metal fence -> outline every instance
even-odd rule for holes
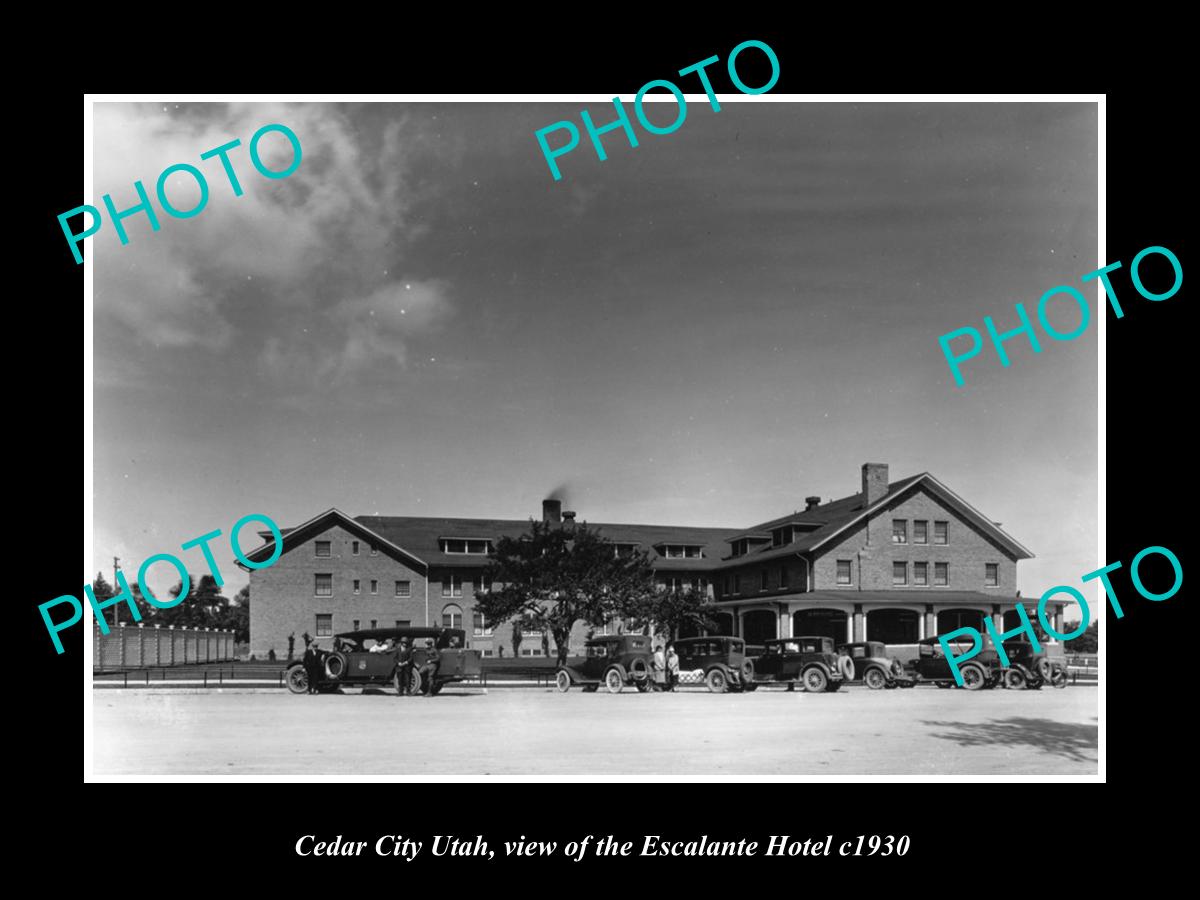
[[[234,632],[228,629],[180,628],[142,623],[131,625],[123,623],[103,634],[98,623],[93,622],[93,672],[153,666],[168,666],[230,661],[234,660]]]

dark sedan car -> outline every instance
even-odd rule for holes
[[[844,644],[839,647],[839,653],[849,657],[854,667],[854,674],[852,680],[862,681],[868,688],[876,690],[887,688],[906,687],[914,687],[915,681],[905,669],[901,661],[888,655],[886,645],[877,641],[866,641]]]
[[[801,636],[766,641],[762,654],[752,659],[755,683],[801,683],[807,692],[837,691],[854,671],[849,658],[836,654],[832,638],[819,636]]]
[[[409,627],[396,627],[342,633],[335,636],[335,651],[323,654],[323,676],[318,687],[323,690],[331,690],[341,686],[393,685],[399,692],[399,674],[397,664],[400,638],[407,638],[413,648],[413,668],[410,694],[421,693],[424,679],[431,679],[427,693],[437,694],[445,684],[462,680],[481,673],[479,651],[465,649],[465,632],[460,629]],[[308,688],[308,674],[301,661],[288,666],[286,677],[287,686],[294,693],[305,693]],[[427,639],[433,641],[439,657],[435,670],[428,665]]]
[[[1011,640],[1004,643],[1004,648],[1009,659],[1009,666],[1004,669],[1002,681],[1004,687],[1015,690],[1038,689],[1047,684],[1057,688],[1066,688],[1068,680],[1068,674],[1060,643],[1035,651],[1031,642],[1024,640]]]
[[[939,688],[954,688],[957,684],[938,636],[918,641],[918,656],[912,665],[918,681],[935,683]],[[997,685],[1002,680],[998,654],[985,636],[983,649],[970,660],[959,665],[959,672],[966,690],[976,690]],[[970,651],[972,645],[970,641],[963,642],[953,641],[950,645],[957,658]]]
[[[571,657],[556,673],[556,687],[561,692],[567,692],[572,685],[582,685],[584,692],[595,692],[602,683],[609,693],[618,693],[626,686],[634,686],[642,692],[650,690],[650,675],[653,649],[650,636],[625,634],[595,638],[586,642],[584,657]]]
[[[689,681],[703,682],[713,694],[727,691],[755,690],[753,664],[746,657],[746,646],[741,638],[725,636],[709,636],[675,640],[673,645],[679,658],[680,681],[685,684]]]

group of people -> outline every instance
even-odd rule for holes
[[[424,660],[418,665],[414,649],[406,636],[396,640],[391,638],[375,643],[368,652],[373,653],[395,653],[400,696],[408,696],[411,691],[414,672],[418,673],[420,680],[420,694],[429,696],[440,666],[441,656],[432,638],[425,639]],[[314,641],[305,651],[302,662],[307,675],[308,694],[319,694],[319,685],[323,677],[326,653],[320,649],[319,643]],[[339,641],[335,641],[335,650],[342,650],[345,646]],[[457,648],[457,638],[451,638],[450,649]]]
[[[655,646],[651,663],[652,675],[655,682],[659,682],[661,677],[662,690],[674,692],[679,676],[679,658],[672,643],[667,645],[665,655],[663,646],[660,644]]]

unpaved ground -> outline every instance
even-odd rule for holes
[[[656,775],[736,778],[745,775],[1094,775],[1097,771],[1097,691],[1091,687],[1031,692],[939,690],[931,687],[878,692],[852,687],[833,695],[763,690],[747,695],[678,694],[559,694],[549,690],[494,690],[489,694],[449,689],[440,697],[401,699],[390,693],[296,696],[281,692],[191,694],[128,690],[94,692],[94,775],[278,774],[415,775],[441,776],[486,775]]]

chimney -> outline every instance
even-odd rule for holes
[[[805,498],[806,503],[805,512],[813,509],[820,505],[821,498],[818,496],[810,496]]]
[[[563,511],[562,517],[566,526],[573,528],[575,524],[576,515],[576,511]]]
[[[561,510],[562,504],[561,500],[553,499],[545,499],[542,504],[543,508],[543,521],[548,523],[559,524],[561,521]]]
[[[888,465],[879,463],[867,463],[862,466],[862,491],[865,506],[870,506],[877,502],[888,494]]]

